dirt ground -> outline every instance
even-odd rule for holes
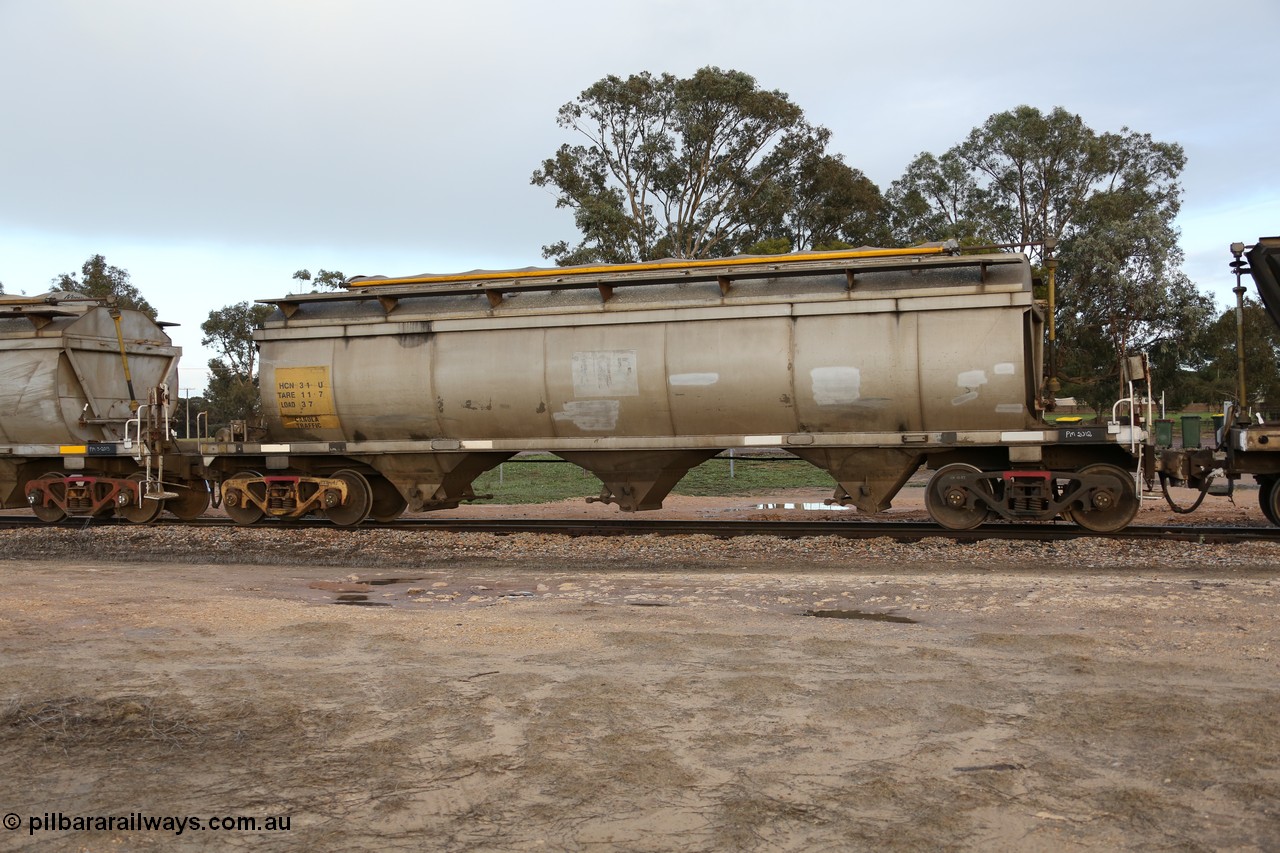
[[[501,546],[442,537],[407,551],[390,532],[313,532],[289,554],[284,534],[214,530],[196,547],[167,558],[170,532],[7,535],[0,572],[0,813],[17,816],[19,829],[0,829],[0,849],[111,850],[181,849],[532,850],[1280,850],[1280,592],[1275,545],[1239,562],[1225,546],[1177,546],[1160,565],[1129,547],[868,543],[818,558],[811,542],[753,548],[704,542],[577,545],[573,551],[532,536]],[[288,831],[95,829],[30,833],[30,820],[129,815],[289,817]],[[721,512],[706,501],[672,511]],[[1256,505],[1239,499],[1239,512],[1258,517]]]

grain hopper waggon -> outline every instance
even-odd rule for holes
[[[1041,419],[1043,314],[1034,301],[1028,258],[1012,253],[962,254],[934,247],[431,276],[351,279],[348,290],[266,299],[278,309],[257,334],[266,436],[261,442],[203,442],[200,451],[221,484],[224,507],[238,522],[319,512],[342,524],[455,505],[471,498],[474,478],[519,452],[551,452],[596,474],[602,484],[598,499],[628,511],[655,509],[686,471],[727,448],[779,447],[829,472],[838,485],[831,501],[881,511],[921,465],[936,470],[925,497],[931,513],[943,526],[968,529],[990,518],[1069,518],[1094,531],[1127,525],[1139,505],[1131,472],[1142,462],[1144,431],[1124,424],[1054,429]]]
[[[180,353],[161,326],[141,312],[113,307],[68,291],[34,297],[0,297],[0,503],[4,508],[29,507],[41,518],[53,522],[68,515],[102,516],[117,514],[135,521],[150,521],[165,506],[183,518],[199,515],[209,504],[207,482],[193,474],[192,459],[177,453],[165,430],[154,421],[161,402],[154,394],[174,376]],[[165,462],[171,479],[165,484]]]

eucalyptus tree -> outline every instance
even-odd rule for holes
[[[1181,201],[1180,176],[1187,160],[1181,146],[1124,128],[1116,132],[1098,132],[1060,106],[1047,113],[1026,105],[991,116],[943,155],[920,154],[886,193],[895,238],[906,243],[957,237],[962,243],[1008,245],[1042,262],[1045,243],[1061,247],[1056,291],[1063,391],[1099,400],[1115,395],[1121,357],[1140,350],[1150,352],[1166,378],[1202,362],[1203,334],[1212,314],[1212,302],[1184,275],[1175,220]]]
[[[202,345],[211,347],[221,355],[208,361],[210,376],[206,393],[206,401],[213,424],[224,424],[233,419],[251,418],[260,414],[257,374],[257,347],[252,336],[254,331],[261,328],[273,309],[270,305],[251,303],[246,301],[211,311],[206,321],[201,324]]]
[[[1245,378],[1249,405],[1262,408],[1273,416],[1280,410],[1280,332],[1263,306],[1251,297],[1245,297],[1242,315],[1245,341]],[[1204,362],[1195,379],[1189,392],[1181,395],[1182,400],[1220,405],[1221,401],[1234,398],[1238,392],[1237,370],[1238,366],[1236,311],[1234,306],[1222,312],[1207,328]]]
[[[993,115],[969,133],[966,139],[938,157],[926,152],[918,156],[885,194],[894,208],[896,237],[904,241],[950,237],[970,237],[1012,246],[1038,255],[1042,240],[1063,241],[1085,225],[1096,224],[1098,207],[1109,206],[1115,215],[1151,213],[1170,223],[1180,207],[1181,189],[1178,180],[1187,160],[1181,147],[1123,127],[1119,132],[1096,132],[1079,117],[1058,106],[1047,114],[1026,105]]]
[[[766,189],[757,205],[744,213],[744,225],[736,249],[750,253],[771,244],[782,252],[803,249],[823,250],[849,248],[866,245],[887,246],[892,238],[888,226],[888,208],[878,186],[860,171],[847,165],[842,156],[823,153],[806,157],[791,171]]]
[[[939,156],[926,152],[919,154],[908,166],[902,177],[893,183],[885,193],[889,226],[894,242],[906,245],[954,239],[964,244],[995,243],[996,229],[986,221],[989,215],[986,195],[968,164],[953,149]]]
[[[337,290],[345,286],[346,278],[344,272],[326,270],[322,268],[313,276],[310,270],[304,268],[293,273],[292,278],[312,287],[312,292],[316,292],[315,287]]]
[[[61,290],[76,291],[97,299],[112,300],[119,307],[140,311],[155,320],[158,312],[142,295],[138,288],[132,284],[128,271],[119,267],[108,265],[103,255],[95,254],[82,264],[79,278],[73,273],[64,273],[54,277],[51,282],[54,287]]]
[[[742,72],[706,66],[687,78],[644,72],[624,78],[608,75],[559,109],[557,124],[581,138],[577,144],[565,143],[532,174],[531,184],[552,190],[558,207],[572,210],[580,238],[575,245],[563,240],[544,247],[544,255],[560,264],[639,261],[667,256],[685,258],[725,256],[762,241],[787,241],[791,248],[808,248],[816,241],[832,241],[874,232],[882,204],[878,189],[839,158],[825,153],[831,132],[807,121],[802,110],[785,93],[761,89],[754,78]],[[857,224],[860,217],[873,224],[869,229]]]
[[[1183,254],[1177,243],[1177,230],[1152,211],[1132,217],[1103,219],[1075,231],[1063,244],[1059,338],[1063,343],[1059,365],[1064,392],[1087,399],[1095,408],[1122,391],[1120,356],[1143,351],[1150,356],[1156,382],[1166,385],[1199,369],[1205,361],[1206,334],[1215,314],[1213,300],[1194,285],[1181,269]]]

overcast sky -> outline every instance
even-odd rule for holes
[[[747,72],[763,87],[787,92],[813,122],[832,130],[831,148],[885,189],[920,151],[943,153],[991,115],[1023,105],[1067,108],[1098,132],[1129,128],[1184,147],[1188,157],[1180,222],[1189,275],[1224,306],[1231,297],[1228,244],[1280,233],[1280,183],[1274,170],[1280,139],[1280,86],[1272,40],[1280,28],[1279,0],[1031,3],[700,0],[471,0],[449,3],[402,0],[0,0],[0,280],[9,294],[46,292],[52,276],[77,270],[94,253],[127,270],[185,350],[183,388],[204,385],[200,325],[210,311],[235,302],[288,294],[298,268],[394,275],[542,265],[541,246],[577,235],[569,215],[529,180],[533,170],[570,136],[554,124],[557,109],[599,78],[648,70],[686,76],[707,64]]]

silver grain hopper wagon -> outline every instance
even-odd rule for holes
[[[454,505],[471,497],[474,477],[520,451],[550,452],[593,472],[604,484],[598,498],[628,510],[654,509],[687,470],[728,448],[780,448],[828,471],[838,484],[833,500],[871,512],[882,509],[921,465],[948,469],[930,508],[948,526],[973,526],[995,512],[1010,517],[1053,517],[1071,506],[1101,525],[1122,525],[1132,516],[1132,459],[1105,427],[1063,432],[1047,428],[1040,417],[1042,314],[1034,301],[1029,260],[1017,253],[959,254],[933,247],[644,263],[632,265],[353,279],[346,291],[266,299],[278,308],[260,332],[261,390],[269,437],[261,445],[208,443],[202,450],[223,473],[224,506],[240,522],[320,510],[341,524]],[[1013,497],[1005,498],[1003,471],[1037,469]],[[1087,496],[1103,490],[1115,498],[1127,479],[1129,492],[1095,515]],[[1105,473],[1077,477],[1073,471],[1097,460],[1113,462]]]
[[[6,508],[31,506],[39,517],[54,521],[68,514],[102,515],[114,512],[136,517],[158,511],[159,503],[142,503],[140,484],[147,476],[139,461],[136,426],[131,441],[126,441],[129,421],[137,423],[139,408],[145,408],[151,390],[173,382],[180,351],[158,323],[139,311],[116,309],[76,293],[56,292],[34,297],[0,297],[0,502]]]

